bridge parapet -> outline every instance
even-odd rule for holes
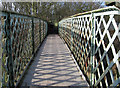
[[[0,11],[0,86],[3,87],[9,87],[13,88],[13,87],[17,86],[21,79],[24,73],[30,62],[34,57],[38,49],[42,42],[45,38],[47,34],[47,22],[36,17],[26,15],[10,12],[4,11]]]
[[[80,68],[86,77],[86,78],[91,86],[99,87],[101,86],[105,87],[112,86],[120,86],[120,9],[114,6],[109,6],[111,7],[108,7],[91,11],[83,13],[76,14],[67,18],[64,19],[59,22],[59,34],[64,40],[67,44],[74,56],[80,67]]]

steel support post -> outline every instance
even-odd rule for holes
[[[39,18],[39,33],[40,43],[41,45],[41,20]]]
[[[71,20],[71,50],[73,53],[73,17]]]
[[[8,30],[6,31],[7,39],[7,45],[8,59],[8,68],[7,66],[8,70],[8,73],[9,77],[8,75],[9,82],[8,86],[9,84],[9,88],[14,88],[14,82],[13,69],[13,62],[12,51],[11,38],[11,31],[10,18],[10,13],[8,13],[8,14],[5,24],[6,22],[5,27],[6,25],[5,30]]]
[[[34,56],[34,18],[32,16],[32,47],[33,45],[32,53]]]
[[[44,27],[44,21],[43,24],[43,41],[44,39],[44,30],[45,32]]]
[[[91,56],[90,54],[91,62],[91,73],[90,86],[93,87],[94,85],[94,72],[93,74],[94,70],[93,72],[94,68],[94,59],[95,45],[95,20],[94,13],[91,13],[91,19],[92,17],[91,22],[91,33],[92,31],[91,36]]]

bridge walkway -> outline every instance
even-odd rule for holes
[[[77,67],[78,67],[76,63],[75,62],[74,58],[72,56],[70,51],[67,46],[60,37],[56,34],[51,34],[53,35],[48,35],[47,37],[40,48],[37,54],[29,68],[25,76],[24,77],[22,84],[22,86],[88,86],[88,85],[84,77],[81,72]]]

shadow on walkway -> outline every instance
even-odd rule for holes
[[[48,36],[43,43],[36,56],[27,73],[26,74],[22,84],[22,86],[87,86],[87,82],[86,81],[82,79],[81,74],[82,73],[78,72],[77,68],[73,60],[70,52],[66,45],[63,42],[58,35],[48,35]]]

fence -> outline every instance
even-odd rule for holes
[[[87,12],[74,15],[64,19],[59,22],[59,34],[64,40],[67,44],[74,56],[76,60],[87,80],[91,86],[100,87],[116,86],[120,86],[120,10],[117,8],[113,6],[109,6],[111,7],[108,7],[100,9]]]
[[[44,21],[39,18],[34,17],[20,14],[16,13],[1,11],[0,12],[0,83],[1,87],[3,87],[8,86],[14,88],[12,87],[17,86],[25,71],[30,62],[33,58],[38,48],[41,44],[44,39],[45,39],[47,32],[47,22]]]

